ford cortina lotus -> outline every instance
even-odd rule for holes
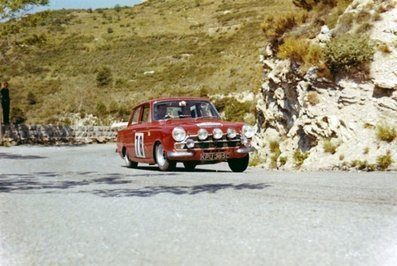
[[[249,165],[249,153],[255,150],[251,144],[254,131],[252,127],[243,123],[229,122],[223,121],[215,107],[208,99],[192,97],[181,97],[179,98],[165,98],[146,101],[133,108],[126,128],[119,130],[117,137],[117,151],[126,162],[128,167],[136,168],[138,163],[157,164],[161,171],[171,171],[175,169],[177,163],[181,162],[187,170],[193,170],[198,164],[211,164],[226,161],[233,172],[244,172]]]

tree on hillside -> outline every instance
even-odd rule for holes
[[[50,0],[0,0],[0,20],[11,18],[18,14],[31,8],[34,6],[43,5],[47,5],[49,1]]]

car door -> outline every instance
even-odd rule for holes
[[[150,138],[150,125],[151,121],[150,110],[150,104],[145,104],[141,106],[141,110],[140,117],[138,123],[134,127],[134,154],[137,160],[146,162],[151,159],[150,144],[152,142]]]
[[[135,148],[135,136],[136,126],[138,125],[141,114],[142,108],[143,107],[139,106],[134,109],[131,114],[128,124],[126,136],[124,141],[127,148],[127,151],[130,159],[136,161]]]

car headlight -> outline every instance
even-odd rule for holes
[[[244,125],[242,128],[242,132],[245,137],[248,138],[252,138],[255,134],[253,127],[252,127],[248,125]]]
[[[219,128],[215,128],[213,131],[213,138],[216,139],[221,139],[223,135],[223,131]]]
[[[206,129],[202,128],[200,130],[199,128],[198,135],[198,139],[200,140],[204,140],[208,138],[208,131]]]
[[[228,128],[227,131],[227,135],[229,139],[232,139],[236,137],[237,135],[237,133],[235,129],[233,128]]]
[[[181,127],[175,127],[172,132],[172,136],[175,141],[179,142],[185,140],[186,136],[186,131]]]
[[[186,142],[186,147],[190,149],[194,148],[195,144],[194,140],[190,139],[189,138]]]

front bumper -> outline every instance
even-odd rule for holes
[[[195,161],[201,161],[203,157],[202,155],[205,153],[215,153],[222,154],[220,153],[227,154],[227,159],[234,158],[239,158],[243,157],[247,154],[256,150],[254,147],[236,147],[236,148],[214,149],[205,149],[207,150],[199,149],[192,149],[176,150],[167,152],[167,158],[171,160],[190,161],[194,160]]]

